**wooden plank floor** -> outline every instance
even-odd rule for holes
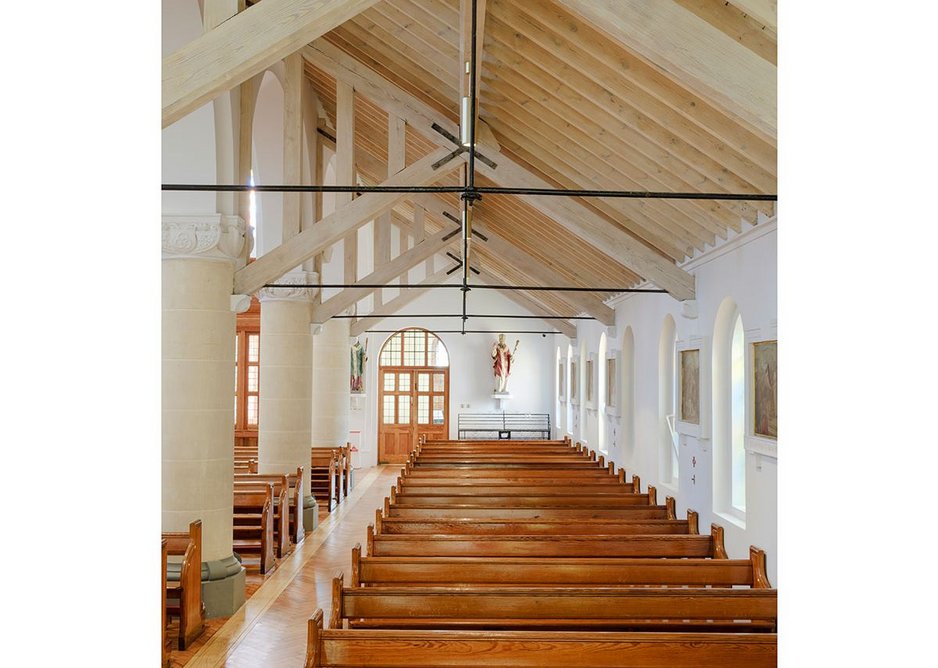
[[[348,581],[351,565],[351,549],[357,543],[365,544],[367,524],[374,522],[375,510],[380,507],[400,472],[400,465],[390,465],[371,468],[357,481],[349,497],[285,559],[239,611],[234,614],[186,664],[186,668],[282,666],[302,666],[305,658],[307,621],[316,608],[321,608],[328,614],[331,604],[331,582],[337,570],[343,570]]]

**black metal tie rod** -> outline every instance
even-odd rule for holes
[[[581,292],[636,293],[667,293],[665,289],[619,288],[562,286],[487,285],[475,284],[464,286],[469,290],[480,289],[534,291]],[[385,288],[412,289],[464,289],[462,283],[454,284],[450,283],[434,284],[427,284],[423,283],[402,285],[388,284],[372,284],[354,283],[348,284],[265,284],[264,288],[308,288],[335,289],[358,288],[376,289]]]
[[[431,186],[297,185],[248,185],[232,184],[222,185],[200,184],[162,184],[161,189],[165,191],[224,192],[248,192],[319,193],[406,193],[420,194],[433,193],[453,193],[477,195],[512,195],[594,197],[638,199],[730,200],[739,201],[777,201],[777,194],[738,193],[676,192],[579,189],[552,189],[484,186],[477,186],[470,189],[465,186]]]
[[[522,315],[500,314],[470,314],[466,315],[466,319],[477,318],[531,319],[546,320],[595,320],[594,316],[571,316],[549,315]],[[335,315],[330,317],[333,319],[364,319],[373,317],[382,319],[390,318],[463,318],[462,314],[441,314],[437,313],[425,314],[390,314],[386,315],[369,313],[362,315]]]

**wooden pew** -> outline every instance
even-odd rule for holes
[[[264,476],[250,474],[246,475],[235,475],[234,486],[235,491],[263,493],[268,485],[272,486],[272,502],[273,536],[275,556],[281,559],[287,555],[291,548],[289,525],[290,504],[289,497],[289,485],[286,475],[270,475]],[[243,513],[235,513],[233,519],[234,537],[249,535],[256,527],[256,518],[253,512]],[[241,530],[244,526],[251,527],[251,532]]]
[[[287,484],[289,507],[288,528],[289,538],[292,543],[296,543],[304,534],[297,528],[302,526],[302,507],[304,492],[303,467],[298,467],[295,473],[285,474]],[[236,473],[234,478],[235,482],[253,481],[279,483],[282,476],[278,474],[250,474],[246,473],[242,474]],[[274,488],[275,500],[278,490]]]
[[[595,668],[698,666],[767,668],[777,666],[777,635],[773,633],[695,633],[625,632],[457,631],[365,630],[323,630],[323,611],[317,610],[308,622],[306,668],[326,668],[342,666],[379,667],[388,666],[388,657],[393,657],[396,668],[436,666],[510,666],[518,668],[568,668],[572,666]]]
[[[487,518],[477,519],[460,518],[446,519],[428,519],[384,518],[382,509],[378,509],[376,513],[375,534],[390,534],[515,535],[519,536],[573,534],[625,535],[642,534],[691,534],[689,520],[663,519],[593,519],[576,522],[561,520],[537,520],[504,518],[498,519]]]
[[[347,451],[344,447],[333,448],[333,453],[335,457],[334,484],[333,482],[336,499],[336,504],[340,503],[347,495],[345,481],[347,463],[346,458]]]
[[[708,588],[704,589],[593,587],[533,587],[505,586],[496,588],[471,586],[345,587],[340,573],[333,579],[333,601],[330,628],[540,630],[599,630],[732,631],[775,632],[777,623],[777,591],[773,589]]]
[[[425,586],[448,585],[501,586],[650,586],[676,587],[693,586],[770,588],[763,550],[750,546],[750,559],[710,559],[611,558],[601,557],[567,558],[415,557],[376,557],[362,556],[361,544],[352,549],[351,586]]]
[[[311,493],[316,499],[319,504],[324,505],[326,510],[331,512],[334,506],[333,502],[338,503],[338,493],[335,487],[337,458],[332,448],[311,448]]]
[[[167,566],[167,540],[162,538],[161,543],[161,664],[162,668],[169,668],[170,662],[170,651],[166,635],[167,620],[166,615],[166,586],[167,582],[166,578]]]
[[[342,449],[343,473],[343,496],[347,498],[352,486],[352,461],[351,444],[347,442],[345,446]]]
[[[241,517],[241,524],[235,524],[233,548],[239,555],[257,557],[260,574],[266,574],[275,564],[273,501],[273,484],[264,482],[262,491],[256,489],[244,490],[234,489],[233,505],[235,517]]]
[[[625,506],[616,508],[571,506],[561,507],[520,507],[509,505],[497,507],[468,504],[424,504],[420,505],[398,504],[391,506],[389,502],[385,507],[385,517],[440,519],[469,518],[487,518],[494,519],[517,518],[540,519],[560,519],[571,521],[596,518],[617,519],[667,519],[667,508],[663,505],[641,505]]]
[[[367,556],[433,556],[524,557],[550,558],[559,557],[592,557],[598,555],[609,557],[726,558],[722,528],[713,524],[711,535],[575,535],[500,536],[496,535],[426,535],[390,534],[374,535],[374,524],[369,524],[367,536]]]
[[[616,480],[621,483],[625,483],[625,472],[621,468],[617,477],[611,474],[608,469],[594,468],[550,469],[539,467],[533,464],[508,468],[463,466],[456,468],[423,468],[405,464],[404,471],[409,480],[417,481],[430,480],[437,480],[470,482],[476,480],[550,480],[574,483],[579,482],[601,483]]]
[[[202,524],[200,519],[190,523],[189,532],[162,532],[162,538],[166,543],[166,555],[171,556],[182,556],[179,579],[167,581],[165,587],[166,601],[165,610],[168,617],[179,617],[178,648],[183,651],[190,643],[201,634],[204,626],[204,607],[201,594],[201,568]]]

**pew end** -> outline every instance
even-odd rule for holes
[[[753,578],[752,587],[761,589],[764,588],[772,588],[767,576],[766,565],[766,555],[763,549],[754,546],[750,546],[750,560],[752,564],[752,568]]]
[[[694,535],[699,535],[699,516],[697,512],[689,508],[687,511],[688,533]]]
[[[657,505],[657,498],[656,491],[657,491],[655,486],[649,485],[648,488],[648,504],[652,506]]]
[[[715,523],[711,523],[711,534],[713,549],[712,558],[717,559],[728,559],[724,544],[724,531],[723,527]]]
[[[374,555],[374,540],[375,536],[374,531],[374,524],[369,524],[366,531],[366,556],[370,557]]]
[[[352,549],[352,561],[351,584],[352,587],[361,587],[361,571],[362,567],[361,562],[361,543],[356,543]]]
[[[638,494],[642,492],[640,492],[641,484],[640,477],[633,473],[632,480],[633,493]]]
[[[387,496],[384,499],[384,512],[385,516],[390,517],[390,500]]]
[[[382,532],[382,511],[380,508],[375,510],[375,524],[374,522],[375,529],[375,533],[379,536]]]
[[[306,655],[305,668],[318,668],[321,666],[320,655],[320,640],[323,627],[323,610],[318,608],[308,621],[307,646]]]
[[[342,611],[344,578],[344,573],[341,571],[336,571],[333,581],[332,592],[332,603],[329,629],[343,629]]]
[[[667,520],[676,520],[676,502],[673,496],[667,495],[665,504],[667,513]]]
[[[178,608],[174,605],[174,615],[179,617],[178,648],[183,651],[202,633],[204,626],[204,604],[201,597],[202,527],[201,518],[190,522],[188,532],[163,532],[162,537],[166,544],[167,555],[182,556],[178,585],[174,585],[173,600],[178,600]]]

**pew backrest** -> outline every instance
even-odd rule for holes
[[[472,666],[528,668],[566,668],[573,666],[592,668],[616,668],[629,665],[641,665],[647,668],[678,666],[746,666],[752,668],[777,667],[777,635],[773,633],[697,633],[619,632],[460,631],[368,630],[323,630],[323,611],[318,609],[308,621],[306,668],[330,668],[334,666],[359,666],[369,668],[387,665],[387,657],[392,655],[398,668],[434,666]]]

